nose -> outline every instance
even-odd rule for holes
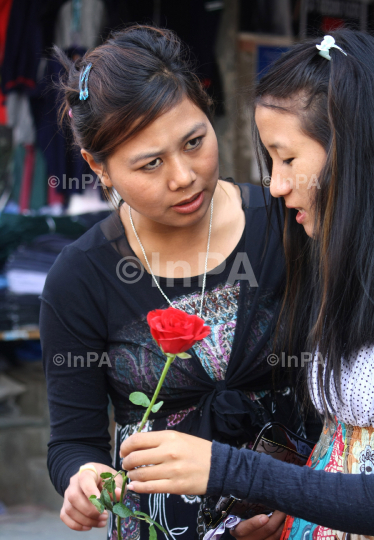
[[[276,198],[283,197],[287,196],[292,190],[292,178],[287,178],[277,169],[273,168],[271,177],[270,188],[270,192],[272,196]]]
[[[169,186],[171,190],[175,191],[179,189],[185,189],[191,186],[197,177],[190,160],[184,156],[175,157],[170,163],[168,170],[169,182]]]

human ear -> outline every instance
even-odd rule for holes
[[[81,148],[81,154],[83,158],[87,162],[91,169],[100,179],[101,183],[105,185],[108,189],[112,187],[112,183],[107,172],[104,167],[104,165],[96,162],[91,154],[85,150]]]

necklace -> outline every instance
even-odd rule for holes
[[[201,319],[202,313],[204,299],[204,295],[206,283],[207,268],[209,252],[210,244],[212,223],[213,213],[213,199],[212,197],[210,208],[210,217],[208,237],[206,258],[205,261],[205,266],[203,280],[202,289],[200,310],[199,315]],[[153,272],[140,239],[135,228],[132,218],[131,207],[129,207],[129,216],[131,225],[134,233],[141,249],[145,260],[147,264],[148,268],[157,287],[163,296],[167,301],[169,305],[173,307],[170,300],[163,291],[160,286]]]

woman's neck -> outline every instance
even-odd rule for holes
[[[132,211],[132,215],[136,231],[144,248],[153,271],[156,275],[166,277],[184,277],[202,274],[204,270],[210,219],[210,205],[204,216],[198,223],[186,228],[176,227],[169,227],[146,220],[138,219],[141,215]],[[208,271],[221,264],[234,249],[241,237],[245,223],[245,218],[241,206],[241,198],[239,188],[227,182],[219,181],[213,197],[214,204],[210,248],[210,256],[208,262]],[[128,206],[125,202],[121,207],[120,216],[124,226],[129,244],[148,272],[148,267],[131,225]],[[157,268],[153,268],[152,261],[156,262]]]

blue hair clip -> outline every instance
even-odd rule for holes
[[[88,79],[90,71],[92,65],[91,63],[87,65],[82,74],[80,77],[79,86],[80,93],[79,98],[81,100],[85,100],[89,97],[88,86]],[[83,84],[85,85],[83,90],[82,88]]]
[[[329,53],[331,48],[336,48],[342,52],[343,54],[347,56],[347,55],[340,47],[335,44],[335,40],[332,36],[328,35],[326,36],[325,36],[320,45],[316,45],[316,47],[319,51],[319,55],[320,55],[331,62],[331,57]]]

